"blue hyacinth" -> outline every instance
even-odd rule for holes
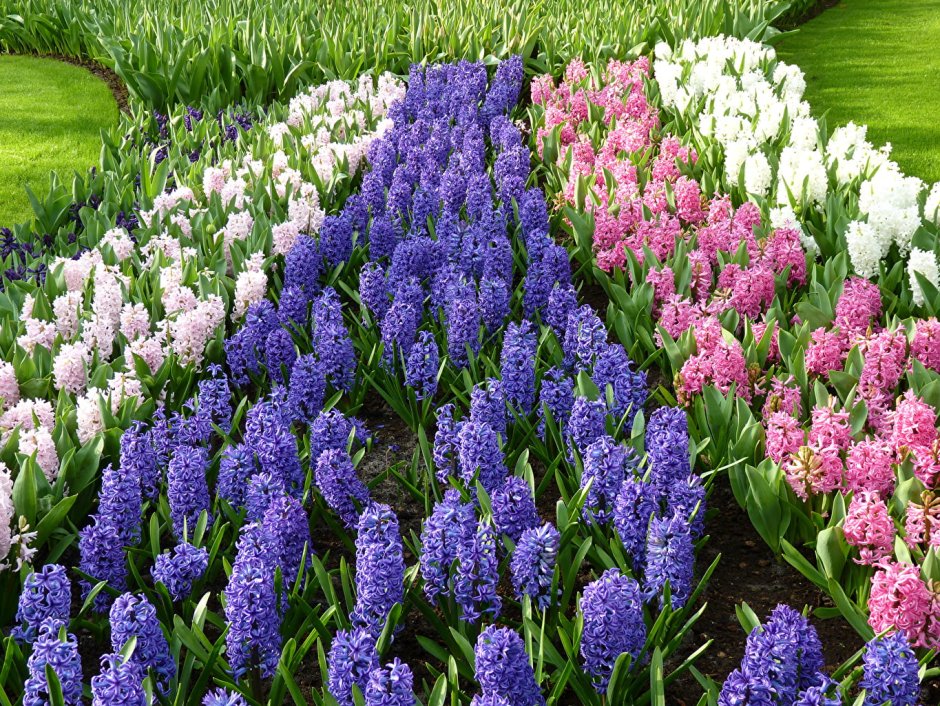
[[[13,637],[20,642],[31,643],[37,638],[41,624],[50,618],[68,623],[71,607],[71,586],[64,566],[56,564],[47,564],[27,576],[20,594],[16,616],[17,625],[12,632]]]
[[[181,539],[185,536],[192,536],[201,513],[205,511],[208,515],[207,527],[211,527],[210,500],[206,477],[209,470],[209,458],[207,450],[202,446],[194,447],[180,446],[174,452],[169,464],[167,479],[168,487],[167,495],[174,531],[177,537]]]
[[[259,472],[253,449],[245,443],[229,446],[222,452],[216,490],[217,496],[226,500],[235,508],[245,505],[245,494],[249,478]]]
[[[491,625],[480,633],[475,646],[475,676],[484,695],[500,695],[512,706],[541,706],[545,704],[545,700],[540,691],[522,639],[516,632],[508,628]]]
[[[50,703],[50,694],[46,677],[46,667],[51,667],[59,681],[65,703],[71,706],[81,705],[82,689],[82,672],[77,640],[73,634],[66,634],[63,640],[59,634],[65,630],[65,622],[51,618],[41,624],[27,663],[29,675],[24,685],[23,706],[45,706]]]
[[[80,570],[91,578],[92,583],[84,579],[80,580],[83,600],[87,598],[96,582],[105,581],[113,590],[124,591],[126,587],[127,568],[123,546],[120,534],[108,521],[92,515],[90,524],[80,531],[79,538]],[[93,602],[94,611],[101,613],[105,612],[111,604],[111,597],[106,591],[99,591]]]
[[[262,530],[268,537],[271,543],[272,558],[280,568],[285,586],[292,586],[298,575],[302,559],[306,556],[305,565],[309,566],[312,553],[311,538],[307,514],[301,502],[295,498],[284,494],[272,498],[263,514],[262,521]]]
[[[125,660],[121,654],[116,653],[102,655],[101,660],[101,672],[91,679],[92,701],[92,706],[142,706],[147,703],[146,694],[143,687],[144,671],[139,662],[133,659]]]
[[[471,422],[486,424],[494,431],[505,439],[507,424],[506,397],[502,382],[494,378],[489,378],[484,381],[476,384],[471,392],[470,409],[469,417]]]
[[[633,450],[618,442],[608,435],[602,435],[591,443],[583,452],[583,471],[581,479],[581,489],[591,485],[584,505],[585,514],[592,520],[599,523],[607,523],[613,518],[615,499],[623,483],[626,471],[633,466]]]
[[[510,570],[517,597],[521,600],[523,596],[529,596],[540,610],[548,610],[554,599],[551,589],[560,543],[560,536],[556,528],[550,523],[546,523],[540,527],[525,530],[517,543],[511,559]]]
[[[473,537],[476,530],[476,520],[473,504],[461,502],[459,491],[451,487],[446,493],[443,501],[436,503],[431,514],[424,521],[420,538],[422,547],[420,559],[420,569],[424,584],[424,592],[431,605],[436,605],[439,596],[449,596],[452,567],[458,556],[458,548],[473,542]]]
[[[683,607],[691,595],[694,565],[694,546],[687,521],[680,514],[675,514],[670,517],[662,518],[653,518],[650,523],[647,540],[646,563],[644,574],[644,589],[648,600],[658,595],[661,607],[663,602],[662,591],[668,581],[671,593],[671,606],[674,610]]]
[[[368,489],[358,476],[349,455],[345,450],[329,449],[320,454],[316,464],[315,482],[328,506],[336,513],[348,528],[356,527],[360,514],[360,509],[368,505],[370,498]]]
[[[357,686],[361,693],[366,693],[371,673],[378,667],[375,638],[367,631],[359,628],[348,630],[339,630],[333,640],[328,657],[328,690],[341,706],[354,706],[352,687]]]
[[[416,702],[413,684],[413,674],[408,666],[396,658],[384,667],[376,668],[371,672],[365,694],[365,706],[414,706]]]
[[[535,400],[535,381],[536,335],[528,321],[524,321],[520,324],[511,324],[506,328],[500,362],[502,386],[506,401],[516,409],[518,413],[525,415],[531,411]]]
[[[414,389],[417,399],[422,400],[431,398],[436,394],[438,382],[437,378],[440,361],[438,346],[433,334],[428,331],[421,331],[416,342],[408,356],[405,369],[405,384]]]
[[[503,481],[508,473],[497,433],[486,423],[469,421],[462,424],[457,434],[458,450],[458,468],[461,479],[469,485],[475,476],[488,493],[494,492]]]
[[[864,674],[859,686],[867,691],[863,706],[879,706],[887,701],[892,706],[916,706],[919,699],[919,663],[904,634],[899,631],[882,637],[876,637],[867,644],[863,664]]]
[[[646,427],[645,444],[650,464],[652,482],[661,488],[666,489],[676,482],[685,480],[691,473],[688,426],[686,414],[682,409],[670,407],[661,407],[652,413]]]
[[[157,677],[157,686],[162,693],[166,693],[176,672],[176,665],[163,632],[154,607],[144,596],[126,592],[116,599],[110,610],[111,642],[113,652],[120,652],[131,637],[136,637],[136,644],[132,658],[144,670],[153,670]]]
[[[154,581],[164,583],[172,599],[176,601],[182,600],[190,595],[194,582],[202,578],[208,566],[208,553],[206,549],[183,542],[174,547],[170,553],[163,553],[156,557],[154,566],[151,573]]]
[[[462,537],[463,541],[457,546],[457,570],[454,585],[454,595],[462,610],[461,619],[469,623],[477,623],[485,614],[491,619],[496,619],[500,613],[502,601],[497,591],[499,580],[499,562],[497,540],[493,529],[486,521],[479,521],[474,535]]]
[[[539,518],[532,491],[524,479],[514,476],[509,476],[492,494],[490,498],[494,523],[499,534],[507,535],[514,543],[518,541],[524,531],[538,526]]]
[[[405,564],[398,518],[388,505],[373,503],[363,511],[359,519],[356,543],[356,604],[351,616],[353,626],[365,628],[377,639],[383,630],[388,613],[396,603],[403,603]]]

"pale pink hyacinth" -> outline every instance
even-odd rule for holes
[[[940,372],[940,324],[935,317],[917,321],[915,333],[911,346],[911,356],[929,369]]]
[[[227,251],[232,242],[245,240],[250,234],[254,224],[254,219],[250,212],[246,211],[236,211],[229,214],[226,224],[223,229],[223,238]]]
[[[890,447],[883,441],[877,438],[869,438],[853,443],[849,449],[846,458],[846,489],[858,492],[871,492],[878,493],[883,497],[889,496],[895,488],[894,456]]]
[[[60,258],[56,260],[53,269],[61,265],[64,279],[68,290],[74,292],[81,291],[89,278],[94,267],[101,262],[101,253],[96,248],[83,253],[77,261],[70,258]]]
[[[299,235],[299,228],[293,221],[290,221],[272,226],[273,250],[274,254],[281,255],[286,255],[294,245]]]
[[[802,445],[797,451],[791,454],[784,468],[787,480],[796,495],[805,501],[812,495],[830,492],[840,487],[843,479],[844,467],[839,451],[832,446],[818,449]]]
[[[12,545],[13,535],[12,524],[16,515],[12,497],[13,481],[10,470],[4,463],[0,461],[0,572],[6,565],[6,560],[9,555]]]
[[[132,341],[137,338],[148,335],[150,330],[150,314],[146,307],[141,303],[132,303],[128,302],[123,305],[120,317],[120,332],[128,341]]]
[[[68,291],[56,297],[53,303],[53,308],[57,333],[62,337],[63,341],[71,341],[78,332],[79,326],[79,317],[83,307],[84,298],[81,292]]]
[[[202,182],[204,195],[208,198],[214,193],[220,194],[230,174],[230,163],[224,163],[219,167],[212,166],[204,169]]]
[[[812,339],[805,352],[805,361],[806,371],[811,374],[820,375],[826,374],[831,370],[842,370],[849,347],[847,337],[840,329],[830,330],[821,327],[814,330],[812,334]]]
[[[937,438],[936,421],[936,413],[933,407],[917,397],[913,390],[908,389],[898,401],[893,417],[892,441],[896,453],[900,454],[904,447],[930,447]]]
[[[100,402],[102,398],[101,390],[97,388],[90,388],[87,393],[77,398],[76,403],[76,411],[77,433],[79,440],[82,444],[86,443],[102,432],[105,428],[100,406]]]
[[[907,507],[907,516],[905,526],[905,540],[908,545],[913,548],[919,545],[926,549],[930,547],[940,550],[940,494],[925,489],[921,494],[918,502],[911,500]]]
[[[182,365],[200,365],[203,359],[206,345],[215,334],[217,328],[224,321],[225,311],[221,298],[216,295],[209,295],[207,299],[199,301],[195,308],[181,312],[170,322],[169,331],[172,349]]]
[[[835,309],[835,325],[851,332],[862,333],[877,323],[882,311],[882,304],[879,286],[863,277],[852,276],[845,280],[842,291]]]
[[[796,418],[784,411],[777,411],[770,414],[766,419],[766,456],[777,463],[781,463],[790,456],[796,453],[805,442],[805,434]]]
[[[931,608],[931,596],[926,584],[921,577],[919,568],[908,563],[896,562],[886,559],[877,569],[872,579],[870,596],[868,604],[869,614],[869,625],[877,633],[896,629],[904,633],[913,646],[930,648],[940,646],[940,634],[926,635],[926,629]]]
[[[134,252],[135,246],[128,233],[124,228],[119,227],[108,230],[101,239],[100,246],[109,246],[111,247],[118,262],[122,262],[131,256]]]
[[[143,390],[141,382],[132,373],[126,372],[118,372],[108,381],[108,393],[112,414],[117,414],[122,403],[128,399],[135,398],[140,401],[143,395]]]
[[[27,295],[21,315],[21,320],[24,324],[25,332],[17,338],[17,344],[24,349],[27,353],[32,354],[36,346],[42,346],[48,350],[52,349],[57,331],[53,323],[32,317],[31,312],[33,304],[32,295]]]
[[[160,368],[165,360],[167,354],[165,340],[165,334],[162,332],[157,332],[152,336],[135,339],[128,344],[128,355],[135,355],[141,358],[147,366],[151,373],[156,373]]]
[[[50,483],[54,482],[58,474],[59,468],[59,461],[54,441],[49,430],[45,427],[41,427],[31,430],[21,430],[19,437],[19,452],[27,456],[31,456],[35,453],[35,461]]]
[[[71,394],[79,394],[85,389],[86,381],[86,369],[92,359],[89,350],[84,343],[69,344],[62,345],[55,357],[53,364],[53,373],[54,385],[57,390],[64,390]]]
[[[20,390],[13,365],[10,362],[4,361],[0,363],[0,398],[2,398],[2,408],[6,410],[17,404],[20,398]]]
[[[849,505],[843,525],[844,536],[848,544],[859,549],[858,564],[873,565],[892,553],[895,535],[895,527],[885,503],[877,493],[862,491],[854,495]]]
[[[30,430],[37,428],[37,419],[38,426],[53,429],[55,422],[53,407],[49,401],[37,399],[23,399],[0,416],[0,429],[9,430],[19,426],[23,429]]]
[[[233,322],[239,321],[245,314],[250,306],[264,298],[267,292],[268,278],[263,268],[264,254],[260,251],[251,255],[245,262],[245,270],[238,275],[236,282],[233,307],[231,317]]]

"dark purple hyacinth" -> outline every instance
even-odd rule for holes
[[[484,695],[498,695],[504,698],[510,706],[543,706],[546,702],[540,691],[522,639],[515,631],[509,628],[492,625],[481,632],[475,645],[475,676]]]
[[[238,541],[238,551],[225,592],[225,615],[228,627],[226,638],[226,653],[234,678],[239,679],[251,669],[256,669],[264,679],[273,676],[281,655],[280,619],[274,584],[274,567],[270,545],[260,525],[253,524],[242,527],[242,534]]]
[[[329,449],[320,454],[316,463],[315,482],[328,506],[334,511],[348,528],[355,527],[358,522],[361,508],[366,507],[370,501],[369,491],[358,475],[349,455],[345,450]]]
[[[71,586],[64,566],[56,564],[47,564],[27,576],[20,594],[16,616],[17,625],[11,633],[18,642],[31,643],[37,638],[41,624],[48,619],[53,619],[68,623],[71,607]]]
[[[522,601],[523,596],[529,596],[536,607],[541,610],[547,610],[552,604],[554,597],[551,590],[560,542],[560,536],[556,528],[550,523],[546,523],[540,527],[525,530],[517,543],[511,559],[510,569],[517,598]]]
[[[133,659],[125,660],[121,653],[103,654],[100,662],[102,671],[91,679],[92,706],[141,706],[147,702],[146,694],[143,685],[145,675],[140,663]]]
[[[477,525],[475,533],[470,537],[465,537],[457,549],[457,570],[454,585],[454,595],[462,610],[461,619],[469,623],[476,623],[485,615],[494,620],[498,617],[502,606],[502,601],[497,591],[499,580],[499,567],[498,546],[495,531],[486,521],[480,521]]]
[[[170,461],[167,476],[168,488],[167,495],[175,534],[180,539],[193,535],[201,513],[206,512],[208,516],[207,527],[211,527],[210,500],[206,477],[209,469],[209,459],[207,450],[202,446],[194,447],[181,446],[176,448]]]
[[[571,285],[555,286],[550,293],[547,306],[544,315],[544,320],[554,331],[560,341],[564,340],[569,317],[577,308],[577,293]]]
[[[141,480],[134,470],[127,471],[121,467],[115,469],[111,464],[102,471],[102,484],[99,493],[98,515],[111,524],[117,530],[123,545],[135,545],[140,538],[142,510]]]
[[[373,503],[364,510],[359,519],[356,543],[356,605],[350,617],[354,626],[365,628],[377,639],[384,628],[388,613],[396,603],[404,603],[405,564],[398,518],[388,505]]]
[[[450,583],[453,564],[457,560],[458,548],[472,542],[476,528],[476,520],[473,503],[462,503],[459,492],[452,487],[446,494],[443,501],[436,503],[431,514],[423,523],[421,537],[420,571],[424,580],[424,592],[431,605],[436,605],[439,596],[448,596],[451,590]]]
[[[193,583],[202,578],[208,566],[208,553],[206,549],[183,542],[173,548],[172,552],[160,554],[156,557],[154,566],[151,573],[154,582],[159,582],[165,585],[171,597],[175,601],[183,600],[191,594]]]
[[[585,671],[590,675],[599,694],[605,692],[617,659],[622,653],[627,653],[635,660],[639,657],[646,639],[646,626],[644,621],[642,596],[640,588],[636,581],[613,568],[604,572],[598,579],[587,586],[580,601],[580,608],[584,623],[580,649]]]
[[[651,519],[647,539],[646,562],[644,573],[644,589],[648,601],[657,596],[661,607],[663,603],[662,591],[668,581],[671,594],[671,606],[675,611],[685,605],[692,591],[694,563],[694,547],[687,521],[679,513],[668,517]]]
[[[50,695],[45,669],[50,666],[58,678],[65,704],[69,706],[79,706],[82,702],[82,672],[77,640],[70,632],[61,639],[60,632],[65,630],[66,624],[62,621],[50,618],[41,624],[27,663],[29,675],[24,685],[23,706],[44,706],[50,703]]]
[[[328,657],[328,691],[336,699],[340,706],[354,706],[352,690],[354,684],[363,694],[367,690],[371,673],[378,667],[375,638],[366,630],[355,628],[349,631],[339,630],[333,640]]]
[[[437,390],[438,382],[437,378],[440,362],[438,346],[433,334],[428,331],[421,331],[416,342],[408,356],[405,371],[405,384],[414,389],[417,399],[421,400],[433,398]]]
[[[370,312],[374,320],[382,321],[390,308],[390,291],[385,272],[379,264],[373,261],[369,261],[364,264],[360,272],[359,287],[360,302],[364,308]]]
[[[704,521],[706,509],[706,489],[697,475],[692,474],[684,481],[677,481],[668,488],[666,500],[668,511],[678,513],[688,522],[691,535],[693,541],[698,539],[704,534]]]
[[[342,316],[324,315],[333,305],[331,301],[336,295],[329,290],[314,302],[313,309],[315,322],[312,335],[312,345],[318,359],[321,373],[328,384],[337,390],[350,390],[355,380],[356,362],[354,347],[348,331],[342,322]],[[336,306],[340,306],[337,300]]]
[[[514,543],[518,542],[524,531],[537,527],[540,522],[532,491],[524,479],[514,476],[509,476],[492,494],[490,498],[494,523],[499,534],[507,535]]]
[[[111,642],[113,652],[120,652],[132,637],[136,637],[136,644],[132,658],[144,671],[153,670],[156,675],[156,683],[160,693],[167,693],[170,683],[176,672],[176,666],[154,607],[144,596],[126,592],[116,599],[110,610]]]
[[[297,284],[282,288],[280,295],[277,312],[278,318],[282,326],[289,331],[299,333],[305,330],[309,319],[310,300],[307,294]]]

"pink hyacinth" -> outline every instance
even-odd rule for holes
[[[831,447],[839,451],[844,451],[848,449],[852,441],[849,413],[845,411],[836,411],[831,407],[823,407],[817,406],[811,412],[811,425],[809,433],[809,444],[816,449]]]
[[[700,307],[690,300],[677,295],[673,295],[663,303],[659,317],[658,324],[664,328],[672,338],[676,339],[690,327],[696,325],[702,320],[703,314]],[[657,342],[662,345],[661,337],[657,331]]]
[[[880,291],[876,284],[864,278],[854,276],[845,280],[844,286],[835,310],[835,325],[853,332],[863,332],[880,318],[882,307]]]
[[[791,454],[784,468],[787,480],[796,495],[806,501],[810,495],[830,492],[841,486],[844,472],[844,465],[837,449],[830,447],[815,449],[802,445],[797,451]]]
[[[884,330],[868,339],[864,347],[864,365],[859,381],[859,388],[862,395],[866,399],[873,396],[879,391],[887,392],[894,389],[905,371],[907,360],[907,339],[902,331]]]
[[[937,431],[935,426],[936,418],[935,410],[928,404],[917,397],[913,390],[907,390],[898,402],[893,417],[892,441],[895,451],[899,454],[904,447],[930,447],[937,438]]]
[[[693,179],[685,176],[680,176],[673,185],[676,213],[685,224],[698,225],[704,218],[704,212],[702,208],[702,195],[699,183]]]
[[[796,453],[804,443],[805,435],[797,419],[784,411],[775,411],[766,420],[766,456],[777,463],[781,463],[791,455]]]
[[[912,500],[907,507],[907,516],[905,525],[906,543],[913,548],[920,544],[924,549],[931,547],[940,550],[940,496],[929,490],[925,490],[921,494],[919,503]]]
[[[767,352],[767,363],[775,363],[780,361],[779,344],[779,329],[775,324],[770,335],[770,340]],[[752,325],[752,330],[755,342],[756,343],[761,341],[766,332],[768,323],[763,322],[757,322]]]
[[[764,261],[772,270],[776,274],[781,274],[786,268],[790,267],[787,283],[791,286],[805,284],[807,275],[806,258],[800,239],[800,235],[797,230],[785,228],[775,230],[767,240],[764,246]]]
[[[873,575],[868,606],[869,610],[869,624],[876,633],[897,629],[904,633],[912,645],[922,647],[940,643],[940,636],[934,635],[928,639],[925,630],[927,623],[927,617],[931,607],[931,595],[921,577],[918,567],[909,564],[885,560]]]
[[[786,381],[777,377],[772,380],[770,390],[767,394],[762,410],[762,417],[767,418],[774,413],[780,411],[792,416],[800,417],[802,409],[801,390],[797,387],[791,385],[795,383],[793,376],[789,376]],[[759,340],[763,333],[758,334],[758,326],[765,326],[762,324],[755,324],[754,329],[755,339]]]
[[[855,492],[874,492],[886,497],[893,492],[895,485],[894,461],[892,452],[888,445],[879,439],[867,439],[854,443],[849,449],[846,459],[846,474],[847,488]]]
[[[18,383],[13,365],[9,362],[0,362],[0,398],[2,398],[3,409],[8,409],[17,403],[20,398],[20,392]]]
[[[730,343],[724,339],[720,323],[715,317],[710,317],[700,322],[695,331],[695,335],[698,352],[686,361],[679,373],[678,380],[678,395],[684,403],[689,403],[692,396],[700,394],[706,385],[712,385],[726,395],[734,385],[737,395],[749,402],[752,395],[745,356],[739,342]]]
[[[554,87],[553,77],[549,74],[545,74],[533,78],[530,87],[531,98],[533,103],[539,105],[545,105],[548,101],[553,93]]]
[[[651,269],[647,274],[647,281],[653,286],[654,292],[654,297],[653,310],[654,314],[658,313],[662,302],[672,298],[676,294],[675,277],[673,270],[669,266],[665,266],[660,270]]]
[[[828,330],[824,328],[818,328],[813,331],[812,339],[805,352],[805,361],[806,371],[811,374],[822,375],[832,370],[841,370],[849,349],[846,335],[840,329]]]
[[[895,535],[895,528],[885,503],[877,493],[863,491],[854,495],[848,509],[843,528],[846,541],[851,545],[859,549],[860,558],[856,562],[866,565],[873,565],[891,553]]]
[[[688,257],[691,274],[690,287],[696,299],[700,301],[704,301],[710,296],[713,276],[712,267],[706,255],[698,250],[690,252]]]
[[[911,356],[929,369],[940,372],[940,323],[934,317],[917,322],[915,334],[911,346]]]
[[[928,447],[914,447],[910,448],[915,476],[929,489],[937,488],[940,483],[940,440],[936,440]]]
[[[775,294],[775,280],[773,272],[762,264],[742,270],[734,280],[730,302],[730,306],[741,315],[751,318],[756,318],[770,306]]]

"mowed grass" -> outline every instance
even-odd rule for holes
[[[38,195],[46,192],[51,171],[56,170],[69,184],[73,170],[84,171],[97,163],[101,146],[100,129],[117,124],[118,107],[107,85],[85,69],[51,59],[5,55],[0,57],[0,226],[8,227],[26,220],[33,214],[24,188],[28,183]]]
[[[930,182],[940,181],[940,0],[844,0],[799,28],[798,32],[781,40],[776,47],[781,58],[802,68],[807,78],[806,96],[818,116],[825,112],[829,130],[851,121],[869,126],[868,137],[875,145],[891,142],[893,157],[905,172]]]

